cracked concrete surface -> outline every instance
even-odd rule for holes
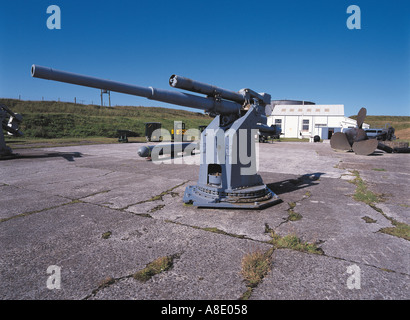
[[[260,144],[260,173],[265,182],[282,199],[281,203],[263,210],[239,210],[201,209],[183,204],[182,197],[186,186],[195,183],[199,169],[197,165],[172,164],[172,160],[158,165],[137,156],[137,151],[141,144],[96,145],[14,150],[20,157],[0,162],[0,284],[0,299],[239,299],[247,288],[240,274],[242,257],[251,251],[271,249],[270,236],[266,231],[266,225],[282,236],[292,234],[306,242],[316,243],[323,251],[323,256],[286,249],[276,249],[273,254],[272,269],[253,291],[249,299],[409,299],[410,247],[408,240],[380,232],[384,228],[393,226],[391,219],[408,224],[410,219],[409,181],[410,163],[408,154],[389,154],[378,152],[370,157],[332,151],[327,143],[286,143]],[[159,257],[179,254],[171,269],[156,275],[143,284],[129,276]],[[371,191],[383,195],[384,201],[376,204],[379,211],[353,198],[356,186],[351,183],[353,170],[357,170]],[[48,289],[46,284],[49,276],[46,269],[51,265],[61,266],[61,289]],[[361,289],[349,289],[347,268],[352,265],[360,267]],[[295,220],[289,219],[289,208],[301,216]],[[103,286],[105,279],[115,279]],[[108,231],[110,236],[102,237]]]

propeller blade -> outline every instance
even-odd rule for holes
[[[367,140],[368,138],[366,133],[365,130],[364,130],[360,128],[361,129],[358,129],[356,133],[355,142],[361,141],[363,140]]]
[[[358,141],[354,142],[352,147],[355,154],[360,155],[369,155],[373,153],[376,149],[378,147],[378,143],[377,139],[368,139],[370,140],[366,140]]]
[[[340,150],[344,150],[346,151],[351,150],[351,147],[345,134],[341,132],[337,132],[333,134],[330,140],[330,144],[333,149]]]
[[[366,116],[367,112],[366,108],[361,108],[358,113],[357,118],[357,124],[360,129],[362,128],[363,123]]]

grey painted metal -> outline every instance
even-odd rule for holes
[[[237,102],[241,104],[245,103],[245,98],[243,93],[236,92],[228,90],[215,86],[196,81],[188,78],[176,75],[172,75],[169,80],[169,84],[173,87],[182,89],[194,92],[203,94],[214,97],[218,96],[225,99]]]
[[[215,86],[196,81],[191,79],[175,75],[172,75],[169,80],[169,84],[174,87],[190,91],[207,95],[207,96],[216,98],[218,100],[224,99],[237,102],[243,105],[246,104],[251,104],[253,99],[257,99],[261,104],[269,104],[271,101],[271,95],[264,93],[258,93],[250,89],[242,89],[237,92],[232,91]]]
[[[172,86],[208,95],[204,97],[185,93],[137,86],[66,72],[44,67],[33,65],[31,71],[33,77],[48,79],[140,96],[155,100],[183,106],[202,109],[215,117],[209,126],[202,132],[200,144],[201,156],[198,181],[196,185],[187,187],[184,194],[183,201],[199,207],[211,207],[260,209],[282,201],[263,182],[261,176],[256,173],[257,157],[255,152],[259,129],[271,131],[267,124],[265,109],[271,101],[271,96],[266,93],[258,93],[250,89],[241,89],[238,93],[177,76],[172,76],[169,82]],[[183,146],[175,144],[167,149],[159,146],[146,147],[139,150],[140,157],[150,153],[152,158],[161,154],[178,152],[177,148],[182,151]],[[184,147],[185,153],[191,144]],[[241,156],[249,159],[244,162]],[[244,156],[243,149],[246,148]]]
[[[248,163],[255,164],[257,160],[255,149],[257,134],[256,124],[261,123],[266,119],[263,112],[264,106],[252,105],[244,115],[225,128],[220,127],[220,116],[216,117],[202,133],[200,142],[201,158],[198,181],[196,185],[187,187],[184,194],[183,201],[199,207],[212,207],[251,209],[261,209],[280,202],[280,198],[265,185],[260,175],[256,173],[244,175],[243,171],[249,169],[249,164],[238,161],[242,147],[252,152]],[[241,131],[247,135],[239,142],[238,135]],[[208,152],[213,152],[209,157]],[[223,150],[219,154],[217,150]]]
[[[315,105],[315,103],[313,102],[301,100],[273,100],[272,103],[272,105]]]
[[[169,154],[173,156],[178,152],[185,152],[185,150],[189,150],[189,152],[192,152],[199,149],[199,144],[194,142],[190,143],[174,143],[168,144],[164,143],[160,144],[147,146],[143,146],[138,149],[137,154],[141,157],[150,157],[154,154],[159,155],[164,155]]]
[[[242,106],[236,102],[192,95],[186,93],[160,89],[156,89],[152,87],[144,87],[108,80],[54,69],[36,65],[32,65],[31,70],[32,77],[58,81],[73,84],[107,90],[122,93],[144,97],[150,99],[172,104],[193,108],[201,109],[209,112],[213,112],[219,114],[227,114],[238,113]]]

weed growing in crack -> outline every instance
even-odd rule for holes
[[[112,232],[110,231],[108,231],[102,234],[102,239],[108,239],[112,234]]]
[[[367,216],[363,216],[365,217],[362,217],[362,221],[363,220],[367,223],[375,223],[378,221],[376,220],[375,220]]]
[[[355,195],[354,193],[353,198],[357,201],[363,202],[368,205],[371,205],[378,202],[382,201],[382,197],[381,196],[376,194],[369,190],[368,189],[366,184],[362,179],[358,171],[356,170],[352,171],[352,173],[356,177],[352,180],[348,182],[355,184],[353,185],[356,185]]]
[[[173,261],[176,256],[174,255],[172,256],[166,256],[160,257],[155,260],[151,262],[143,269],[137,272],[133,275],[133,278],[142,282],[145,282],[155,275],[168,270],[171,269],[173,265]]]
[[[410,241],[410,226],[404,223],[399,222],[393,219],[390,219],[392,224],[395,226],[393,227],[388,227],[380,229],[379,232],[380,232],[398,237],[405,239],[409,241]]]
[[[297,221],[301,219],[302,219],[302,215],[298,213],[293,210],[295,208],[296,204],[295,202],[290,202],[289,205],[289,209],[287,211],[289,215],[287,220],[290,221]]]
[[[354,170],[352,172],[355,177],[351,182],[356,185],[356,189],[355,193],[353,197],[356,201],[360,201],[365,203],[376,211],[380,213],[393,224],[393,227],[389,227],[380,229],[379,232],[380,232],[398,237],[408,240],[410,240],[410,225],[400,222],[386,215],[380,208],[376,207],[375,203],[383,201],[383,198],[367,189],[366,183],[362,180],[358,171]]]
[[[273,248],[265,252],[261,251],[263,250],[259,250],[246,254],[242,259],[242,266],[241,273],[246,282],[249,287],[256,287],[266,275],[270,271],[272,260],[271,256],[273,252]]]
[[[285,248],[293,250],[321,255],[324,254],[323,250],[314,243],[302,242],[300,238],[293,234],[290,234],[283,237],[275,233],[273,229],[272,229],[265,223],[265,232],[270,234],[271,239],[268,243],[272,244],[274,249],[280,249]]]
[[[259,284],[268,273],[271,269],[272,263],[272,256],[274,249],[273,247],[265,252],[259,249],[253,252],[248,253],[242,258],[241,267],[241,274],[245,281],[247,285],[247,289],[240,298],[240,300],[247,300],[252,293],[254,288],[258,286]]]

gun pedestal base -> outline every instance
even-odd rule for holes
[[[195,186],[188,186],[185,191],[183,199],[184,203],[190,203],[200,208],[225,208],[248,209],[262,209],[283,201],[265,185],[243,188],[236,190],[223,190],[216,188],[207,186],[203,187],[197,185]]]

